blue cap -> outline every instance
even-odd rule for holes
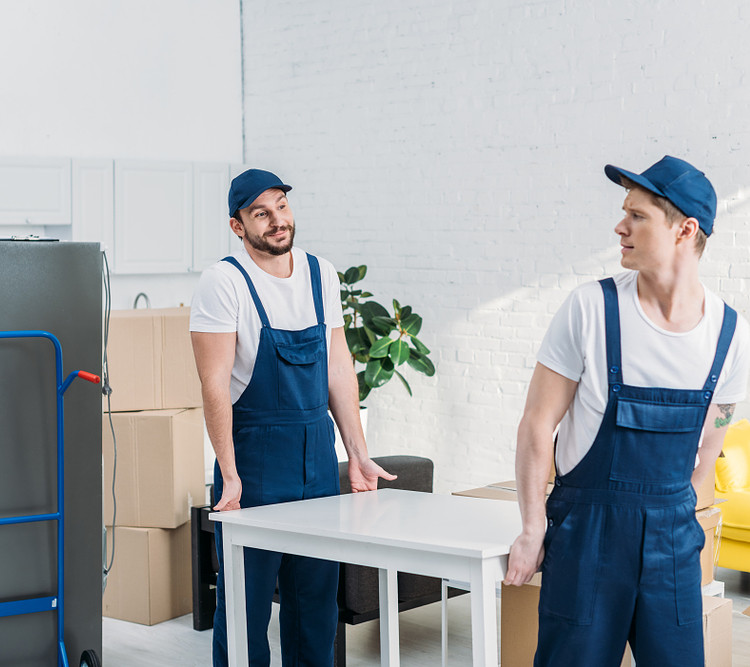
[[[639,175],[611,165],[605,165],[605,172],[608,178],[618,184],[622,185],[620,177],[624,176],[643,189],[667,199],[688,217],[696,218],[701,229],[708,237],[712,232],[716,213],[717,199],[713,186],[703,173],[684,160],[667,155]]]
[[[276,188],[286,192],[290,191],[292,187],[283,183],[277,176],[270,172],[257,169],[249,169],[236,177],[232,180],[228,197],[229,213],[230,217],[238,210],[249,206],[266,190]]]

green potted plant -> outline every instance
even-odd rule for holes
[[[358,363],[364,365],[364,369],[357,372],[360,402],[364,400],[373,388],[383,386],[395,376],[400,379],[411,397],[412,391],[408,382],[399,369],[405,364],[429,377],[434,376],[435,368],[429,357],[430,350],[416,337],[422,327],[422,318],[411,310],[411,306],[403,306],[393,299],[393,315],[381,304],[371,299],[372,293],[353,287],[365,277],[367,270],[366,264],[338,273],[341,286],[341,300],[344,317],[344,327],[348,348],[356,368]]]

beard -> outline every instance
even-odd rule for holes
[[[292,224],[277,228],[263,235],[256,235],[249,233],[245,227],[244,239],[256,250],[276,256],[280,256],[286,254],[292,249],[295,232],[295,226]],[[282,244],[277,243],[267,238],[272,234],[277,233],[283,229],[289,230],[289,239]]]

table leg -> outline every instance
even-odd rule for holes
[[[472,565],[471,582],[471,607],[472,641],[473,667],[498,667],[498,660],[497,626],[495,579],[490,565],[483,560]]]
[[[400,663],[399,654],[398,605],[397,571],[389,569],[379,569],[380,632],[381,644],[381,667],[398,667]]]
[[[247,667],[248,662],[245,588],[244,555],[242,546],[234,544],[232,527],[224,523],[223,530],[223,547],[227,629],[228,661],[230,667]]]
[[[447,604],[448,588],[446,579],[441,579],[441,645],[442,667],[446,667],[447,663]]]

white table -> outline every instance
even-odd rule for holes
[[[516,503],[499,503],[493,500],[384,489],[376,491],[285,503],[211,514],[210,519],[222,522],[226,590],[229,663],[231,667],[247,666],[247,641],[242,548],[246,546],[375,567],[379,569],[381,648],[381,666],[399,667],[397,572],[401,571],[470,582],[471,592],[473,667],[496,667],[498,663],[497,623],[495,600],[495,582],[504,576],[510,545],[521,530],[519,509]]]

